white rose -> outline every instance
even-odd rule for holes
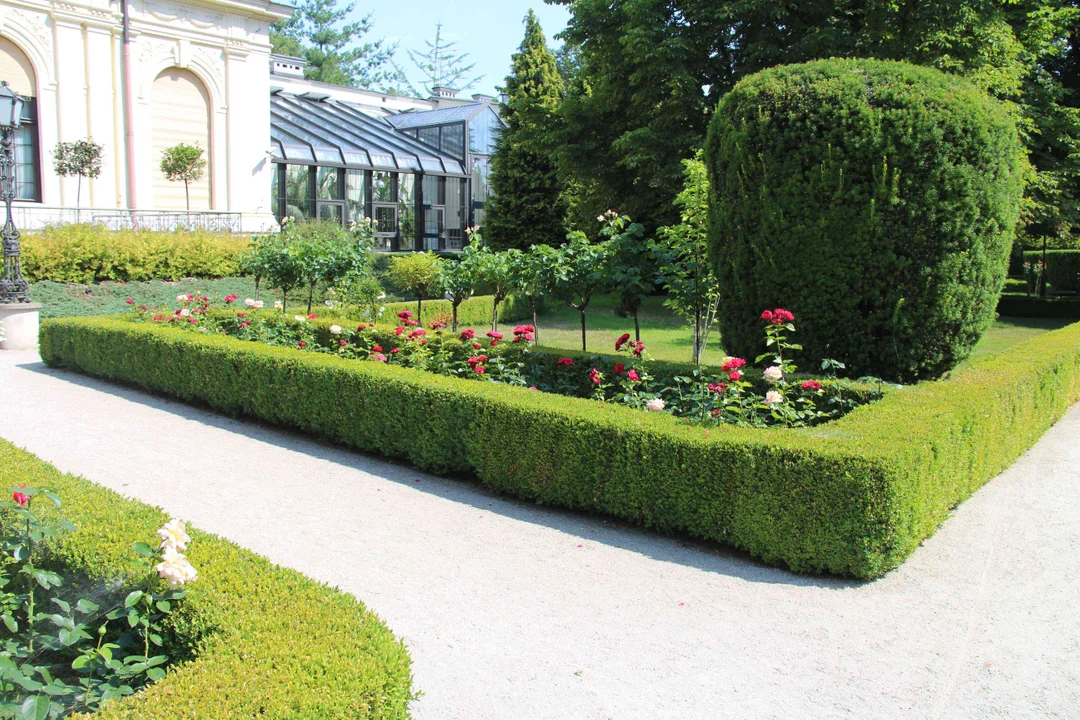
[[[191,313],[189,309],[185,308],[183,308],[180,312],[181,317],[186,317],[190,316]]]
[[[334,335],[338,335],[342,334],[342,328],[338,325],[331,325],[329,328],[329,332]]]
[[[275,310],[283,310],[284,308],[282,301],[275,301],[274,306]]]
[[[772,366],[764,371],[764,377],[771,382],[776,382],[782,379],[783,375],[782,369],[778,366]]]
[[[303,316],[299,315],[294,315],[294,319],[299,322],[305,322],[306,320],[307,319]]]
[[[185,556],[172,547],[167,547],[162,554],[162,561],[155,568],[159,576],[167,581],[172,589],[197,580],[197,572]]]
[[[255,300],[252,306],[256,309],[260,309],[264,307],[264,302],[260,300]]]
[[[244,305],[248,306],[249,307],[254,307],[256,302],[256,301],[250,298],[248,298],[244,300]]]
[[[177,302],[183,302],[187,300],[187,295],[185,294],[181,294],[176,297]]]
[[[192,540],[187,533],[185,523],[181,520],[174,519],[167,523],[161,528],[157,532],[158,537],[162,540],[161,548],[164,549],[171,547],[181,552],[187,549],[187,544]]]
[[[660,412],[664,410],[665,404],[663,400],[659,398],[654,398],[646,403],[646,409],[651,412]]]
[[[779,404],[783,402],[783,397],[780,392],[774,391],[768,391],[765,397],[765,403],[769,405],[774,405]]]

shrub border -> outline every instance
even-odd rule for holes
[[[68,366],[95,376],[134,383],[148,390],[206,404],[224,413],[261,418],[364,451],[407,459],[425,471],[470,473],[495,490],[537,502],[601,512],[664,531],[681,531],[740,548],[767,562],[802,572],[826,572],[863,578],[877,577],[904,561],[956,505],[1025,452],[1080,396],[1080,323],[1033,338],[1003,354],[977,360],[947,379],[904,388],[839,420],[816,428],[759,430],[725,426],[708,431],[665,415],[389,366],[110,319],[80,318],[48,321],[41,328],[41,354],[50,366]]]
[[[179,636],[195,641],[196,659],[170,667],[166,677],[126,700],[109,703],[91,717],[97,720],[197,717],[337,718],[350,717],[397,719],[409,717],[408,705],[413,697],[410,655],[404,646],[375,614],[352,596],[277,565],[222,538],[189,528],[193,541],[188,555],[200,574],[179,611],[172,616]],[[54,557],[60,564],[102,579],[126,578],[131,572],[132,542],[154,542],[156,529],[170,518],[160,509],[122,496],[82,478],[63,473],[28,452],[0,438],[0,481],[5,489],[22,484],[56,490],[64,500],[59,514],[79,528],[54,547]]]

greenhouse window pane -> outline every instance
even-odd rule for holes
[[[339,192],[339,168],[319,167],[317,171],[317,199],[322,200],[333,200],[340,199]]]
[[[347,222],[360,222],[368,216],[367,207],[367,171],[359,170],[346,170],[345,184],[346,218]]]
[[[309,191],[310,173],[309,165],[287,165],[286,170],[286,215],[298,220],[310,218],[312,215]]]

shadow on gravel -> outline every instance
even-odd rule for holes
[[[493,493],[471,478],[434,476],[418,470],[400,461],[376,457],[250,418],[240,419],[221,414],[206,406],[196,406],[145,391],[132,385],[102,380],[70,370],[49,368],[42,362],[18,364],[18,368],[52,377],[242,436],[246,439],[264,443],[370,474],[443,499],[488,511],[522,522],[544,526],[585,540],[641,554],[654,559],[757,583],[840,589],[859,587],[867,583],[845,578],[802,575],[763,565],[742,551],[681,534],[662,535],[614,518],[534,504]]]

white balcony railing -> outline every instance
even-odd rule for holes
[[[170,231],[186,229],[222,232],[242,232],[242,213],[213,211],[185,211],[139,210],[57,207],[29,204],[15,203],[12,210],[13,220],[18,230],[36,230],[50,225],[80,223],[100,224],[110,229],[124,229],[136,227],[143,229]]]

